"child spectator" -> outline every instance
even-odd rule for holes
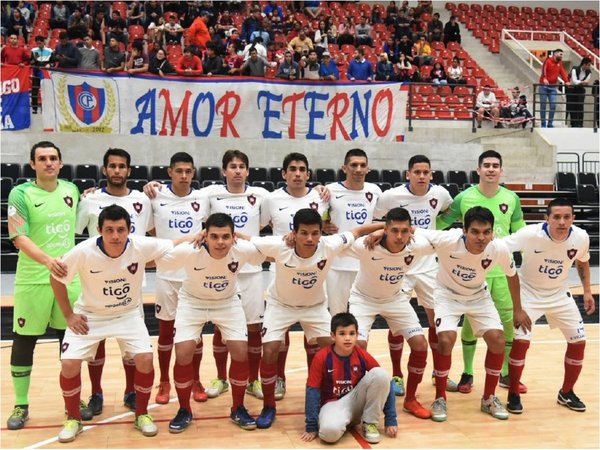
[[[135,41],[132,45],[132,50],[131,55],[127,63],[126,67],[126,71],[130,74],[136,74],[148,72],[149,64],[148,57],[143,48],[143,43],[140,41]]]
[[[430,75],[432,82],[433,83],[437,85],[447,84],[447,76],[445,71],[444,68],[440,62],[436,62],[434,65]]]
[[[336,62],[332,60],[329,52],[325,51],[322,56],[322,60],[320,65],[319,72],[320,78],[323,80],[329,80],[334,81],[339,79],[339,73]]]
[[[451,65],[448,69],[447,74],[447,80],[448,84],[452,85],[459,84],[466,84],[467,82],[463,77],[463,69],[460,63],[459,57],[454,56]]]

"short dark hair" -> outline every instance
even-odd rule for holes
[[[186,46],[183,51],[184,55],[186,53],[193,53],[192,51],[192,47],[190,46]]]
[[[131,158],[130,154],[126,151],[122,149],[118,148],[109,148],[105,153],[103,159],[103,167],[107,167],[110,155],[111,156],[113,156],[122,157],[126,159],[126,163],[127,167],[130,167],[131,163]]]
[[[205,225],[205,229],[208,231],[210,227],[216,227],[220,228],[225,227],[230,227],[232,234],[234,231],[234,225],[233,220],[230,215],[223,213],[213,213],[207,218]]]
[[[243,161],[247,168],[249,168],[249,160],[246,154],[239,150],[235,150],[231,149],[226,151],[223,155],[222,160],[222,169],[225,170],[230,162],[235,158],[239,159]]]
[[[500,162],[500,166],[502,166],[502,157],[499,153],[494,150],[487,150],[480,154],[480,155],[478,159],[478,167],[481,167],[482,164],[485,158],[495,158],[499,160]]]
[[[307,157],[304,154],[296,152],[291,152],[293,153],[290,153],[284,157],[282,169],[285,171],[287,171],[289,164],[293,161],[301,161],[305,163],[307,170],[309,170],[309,165]]]
[[[214,42],[210,41],[206,43],[206,50],[210,49],[214,51],[216,51],[216,46]]]
[[[103,208],[99,215],[98,220],[98,227],[101,231],[105,220],[116,221],[123,219],[126,223],[129,230],[131,227],[131,218],[129,213],[122,207],[115,204],[110,205],[110,206]]]
[[[320,215],[317,210],[310,208],[302,208],[297,211],[294,216],[293,221],[293,230],[297,232],[300,225],[319,225],[319,228],[322,229],[322,219]]]
[[[493,227],[494,225],[494,216],[492,212],[487,208],[479,206],[475,206],[466,211],[463,219],[464,227],[467,231],[469,229],[473,222],[488,223]]]
[[[66,31],[62,31],[61,33],[60,31],[58,38],[60,39],[58,40],[68,39],[68,35]]]
[[[556,48],[558,49],[553,50],[552,54],[553,52],[553,54],[557,52],[559,52],[563,53],[563,50],[560,48]]]
[[[353,148],[355,149],[350,149],[346,154],[344,160],[344,164],[346,165],[352,157],[363,157],[367,159],[368,162],[368,157],[365,151],[359,148]]]
[[[45,38],[41,35],[39,35],[35,37],[35,42],[41,42],[45,41]]]
[[[331,333],[335,334],[339,327],[346,327],[354,325],[358,332],[358,324],[357,320],[353,314],[346,312],[342,312],[334,315],[331,320]]]
[[[49,141],[40,141],[32,146],[30,153],[30,161],[35,161],[35,153],[38,148],[52,148],[56,149],[58,154],[59,160],[62,160],[62,157],[60,149],[53,143]]]
[[[137,40],[132,43],[132,49],[134,49],[140,52],[143,52],[143,43],[140,41]]]
[[[386,225],[390,225],[392,221],[408,221],[411,225],[412,221],[409,211],[404,208],[400,207],[397,207],[390,209],[386,215],[386,222],[385,220]]]
[[[418,154],[411,157],[408,162],[408,170],[411,170],[414,165],[420,163],[424,163],[428,164],[431,168],[431,163],[428,157],[427,156]]]
[[[170,167],[172,167],[177,163],[181,162],[186,163],[191,163],[193,167],[194,166],[194,162],[193,157],[189,154],[185,152],[178,152],[174,154],[173,154],[170,160]]]
[[[574,207],[573,203],[570,199],[562,197],[558,197],[550,201],[547,206],[546,213],[549,217],[550,216],[552,208],[555,207],[562,207],[566,206],[571,208],[571,212],[574,213]]]
[[[582,59],[580,65],[590,64],[591,63],[591,59],[589,57],[585,57],[583,58]]]

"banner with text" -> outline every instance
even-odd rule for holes
[[[30,128],[31,122],[30,104],[31,72],[31,67],[21,67],[14,65],[3,65],[1,72],[1,81],[2,85],[1,98],[1,128],[3,131],[27,129]]]
[[[215,137],[227,137],[249,139],[280,139],[354,141],[378,141],[403,142],[408,88],[398,83],[308,83],[249,78],[212,78],[190,79],[147,76],[130,77],[126,75],[108,77],[98,73],[46,71],[42,86],[44,101],[44,129],[50,131],[108,133],[210,138]]]

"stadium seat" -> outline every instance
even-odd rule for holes
[[[74,177],[74,173],[73,166],[70,164],[63,164],[59,172],[58,178],[71,181]]]
[[[320,169],[316,169],[315,172],[315,179],[320,182],[324,185],[328,183],[331,183],[336,181],[336,177],[335,170],[333,169],[326,169],[322,168]]]
[[[440,85],[437,90],[437,94],[441,96],[441,97],[445,97],[452,94],[452,92],[453,92],[451,87],[447,85]]]
[[[168,170],[169,166],[165,166],[159,165],[161,166],[152,166],[151,170],[150,179],[153,180],[166,180],[170,178],[168,172]]]
[[[381,178],[382,182],[385,182],[391,184],[389,185],[394,185],[395,183],[403,181],[402,180],[401,173],[399,170],[395,169],[383,169],[385,170],[381,170]]]
[[[437,94],[433,94],[428,97],[427,102],[431,107],[436,108],[441,105],[443,104],[442,98]]]
[[[580,184],[577,188],[577,199],[578,203],[592,205],[598,205],[599,199],[598,193],[598,189],[594,186],[590,184]]]
[[[148,179],[128,179],[127,182],[127,186],[129,189],[141,191],[143,192],[143,189],[144,185],[148,183]]]
[[[319,185],[323,185],[320,182],[316,181],[307,181],[306,186],[310,188],[313,188]]]
[[[282,180],[282,168],[280,167],[270,167],[268,173],[269,173],[269,177],[268,179],[273,182],[276,183]]]
[[[392,184],[388,182],[379,182],[375,183],[381,190],[383,192],[384,192],[392,187]]]
[[[0,200],[3,201],[7,201],[8,199],[9,194],[13,186],[13,178],[7,177],[1,177],[0,180],[0,192],[1,196]]]
[[[95,179],[87,178],[75,178],[71,181],[78,187],[80,193],[83,193],[86,189],[97,186],[96,185],[96,181]]]
[[[462,103],[457,95],[449,95],[443,100],[445,100],[445,104],[451,108],[456,108],[454,107],[462,106]]]
[[[467,184],[468,180],[466,172],[462,170],[451,170],[447,172],[447,178],[446,176],[447,183],[454,183],[458,185],[459,186],[463,186],[466,182]]]
[[[413,94],[411,97],[411,103],[413,107],[424,105],[426,103],[421,94]]]
[[[194,180],[191,181],[191,188],[197,190],[201,188],[201,185],[199,181],[194,179]]]
[[[418,85],[417,90],[418,93],[423,96],[428,96],[432,94],[433,94],[433,87],[430,85]]]
[[[473,115],[471,111],[465,106],[460,106],[455,108],[454,113],[454,117],[457,119],[472,119]]]
[[[286,186],[286,182],[284,181],[278,181],[276,184],[276,189],[285,188]]]
[[[434,113],[431,108],[425,105],[417,107],[416,113],[415,117],[422,119],[434,119]]]
[[[202,181],[202,187],[205,187],[213,185],[222,185],[225,183],[221,180],[206,180]]]
[[[85,164],[78,164],[75,169],[75,173],[74,178],[82,179],[86,179],[99,180],[99,169],[97,165]]]
[[[30,178],[34,179],[36,178],[36,174],[34,170],[32,168],[29,163],[22,164],[21,177],[26,178]]]
[[[559,191],[566,191],[575,192],[577,189],[576,177],[574,173],[568,172],[557,172],[556,177],[556,189]]]
[[[441,184],[445,182],[444,174],[442,171],[438,170],[432,170],[431,172],[432,178],[432,182],[435,184]]]
[[[265,189],[270,192],[274,192],[275,187],[273,182],[264,180],[265,181],[254,181],[252,182],[252,186],[261,187]]]
[[[268,172],[267,168],[261,167],[251,167],[249,170],[248,182],[253,183],[257,181],[267,181],[268,179]]]
[[[15,182],[21,175],[21,168],[19,164],[15,163],[1,163],[0,177],[5,178],[11,178]]]
[[[130,179],[148,179],[150,174],[149,175],[149,170],[147,166],[143,165],[133,165],[129,168],[131,168],[131,172],[129,176]]]
[[[365,178],[365,181],[375,183],[380,181],[380,175],[379,170],[375,169],[370,169]]]
[[[477,170],[471,170],[469,176],[471,184],[472,183],[479,183],[480,179],[479,175],[477,172]]]
[[[201,182],[208,181],[217,181],[221,180],[221,168],[214,166],[203,166],[199,168],[199,178]]]
[[[597,188],[597,183],[596,176],[594,173],[588,172],[579,172],[577,175],[577,183],[581,185],[581,184],[585,184],[592,185]]]
[[[453,114],[452,112],[447,105],[440,105],[436,107],[435,115],[437,119],[453,119]]]
[[[456,197],[460,191],[458,185],[454,183],[441,183],[440,186],[444,187],[449,193],[450,194],[452,198]]]

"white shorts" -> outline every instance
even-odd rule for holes
[[[435,293],[435,306],[434,310],[436,331],[438,334],[445,331],[457,331],[458,326],[460,319],[463,314],[467,316],[473,330],[474,336],[480,337],[489,330],[493,329],[504,330],[498,312],[487,289],[484,292],[481,298],[468,301],[458,301],[454,299],[452,293],[444,289],[436,288]]]
[[[70,328],[66,329],[61,350],[61,359],[70,359],[90,361],[94,360],[99,343],[103,340],[112,337],[116,339],[119,345],[123,359],[132,359],[135,355],[143,353],[152,353],[152,345],[148,330],[138,308],[118,316],[106,316],[86,314],[89,330],[87,335],[77,335]]]
[[[255,273],[240,273],[238,276],[238,284],[241,294],[242,304],[246,319],[246,324],[254,324],[261,323],[263,319],[265,307],[264,297],[263,276],[262,272],[257,272]]]
[[[247,341],[247,334],[246,319],[239,295],[235,295],[229,299],[220,301],[216,301],[208,307],[206,303],[199,304],[193,300],[189,299],[184,295],[181,295],[179,301],[174,327],[175,327],[174,344],[191,340],[199,342],[201,338],[201,333],[204,326],[209,321],[218,327],[221,332],[223,342],[230,341]]]
[[[262,332],[262,342],[284,341],[286,333],[289,327],[297,322],[301,325],[308,343],[315,344],[318,337],[329,337],[331,317],[325,302],[314,306],[303,308],[291,308],[275,302],[267,302],[264,316]]]
[[[182,282],[163,279],[159,277],[156,277],[155,316],[158,320],[170,321],[175,319],[178,304],[179,290],[182,286]]]
[[[350,291],[358,271],[348,271],[331,269],[327,277],[326,284],[326,288],[328,300],[328,305],[331,316],[341,312],[348,312],[348,300],[350,296]]]
[[[411,275],[406,275],[403,281],[402,292],[406,298],[410,301],[413,289],[416,292],[418,304],[427,309],[434,309],[434,290],[437,284],[436,277],[436,271],[430,271]]]
[[[396,336],[400,334],[407,340],[418,335],[423,335],[423,331],[416,313],[408,301],[399,298],[395,300],[386,302],[377,302],[354,291],[352,291],[349,301],[349,312],[353,314],[356,318],[358,323],[358,332],[360,340],[368,341],[369,334],[377,314],[385,318],[392,334]]]

